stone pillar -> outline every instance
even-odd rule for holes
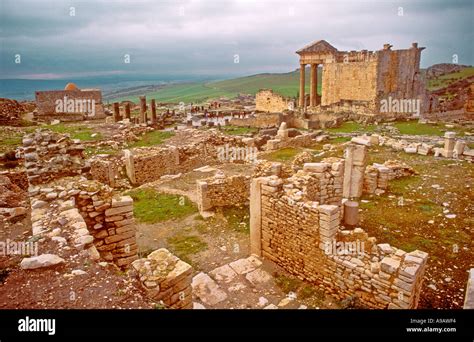
[[[466,145],[465,141],[461,140],[457,140],[454,147],[453,156],[455,158],[461,158],[461,156],[463,153]]]
[[[130,108],[130,104],[128,103],[126,103],[125,106],[125,118],[130,120],[131,116]]]
[[[321,246],[322,249],[325,249],[327,243],[332,243],[332,242],[336,235],[339,227],[340,219],[339,207],[335,205],[322,205],[318,207],[319,215],[319,230]]]
[[[146,125],[147,121],[147,116],[146,112],[147,108],[146,103],[146,98],[145,96],[141,96],[139,97],[140,101],[140,124],[145,123]]]
[[[310,106],[313,107],[317,105],[317,81],[318,69],[318,65],[316,64],[311,64],[311,71],[310,98]]]
[[[262,178],[256,178],[251,181],[250,190],[250,253],[258,256],[262,256],[261,233],[261,190]]]
[[[288,139],[289,135],[286,122],[282,122],[277,132],[277,138],[281,138],[279,139],[284,140]]]
[[[351,226],[355,226],[358,224],[359,220],[359,206],[358,202],[354,201],[346,201],[344,204],[344,224]]]
[[[116,122],[120,121],[121,118],[120,117],[119,103],[118,102],[114,102],[113,105],[114,117],[114,121]]]
[[[444,154],[443,152],[444,157],[448,158],[452,158],[453,156],[453,152],[455,144],[455,139],[456,133],[454,132],[447,132],[445,133],[445,137]]]
[[[299,104],[300,108],[304,108],[305,104],[305,64],[300,64],[300,89],[299,94],[300,98],[299,99]]]
[[[349,144],[345,150],[344,155],[345,159],[344,170],[343,197],[346,198],[361,197],[363,189],[363,185],[365,170],[367,159],[367,149],[365,146],[356,144]]]
[[[124,157],[125,161],[126,173],[132,185],[137,183],[136,182],[135,172],[134,165],[134,160],[132,152],[129,150],[124,150]]]
[[[152,124],[155,125],[157,122],[156,110],[156,106],[155,99],[153,99],[152,98],[150,106],[151,105],[152,120]]]

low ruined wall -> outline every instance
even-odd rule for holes
[[[311,199],[313,188],[307,185],[300,190],[297,185],[303,178],[314,177],[308,169],[300,172],[299,177],[291,177],[285,180],[274,176],[254,179],[251,188],[251,217],[250,221],[251,251],[276,263],[289,272],[316,285],[326,292],[341,300],[356,296],[362,305],[371,308],[417,308],[422,280],[428,254],[420,251],[408,253],[386,244],[376,244],[376,239],[368,236],[362,229],[357,228],[352,231],[340,230],[341,207],[337,205],[322,204]]]
[[[144,148],[135,149],[130,151],[126,150],[124,154],[126,170],[128,176],[132,183],[138,185],[158,180],[161,176],[169,174],[174,174],[191,171],[202,166],[219,163],[227,160],[220,160],[219,148],[225,148],[226,145],[232,147],[245,147],[247,146],[240,137],[211,136],[206,140],[196,144],[187,145],[175,147],[175,146]]]
[[[70,176],[79,175],[89,170],[88,163],[84,160],[83,153],[84,147],[79,140],[72,140],[66,135],[52,132],[51,130],[39,129],[34,133],[28,134],[23,139],[23,150],[27,175],[30,184],[35,184],[46,183],[63,177]]]
[[[167,308],[174,309],[193,309],[192,294],[192,267],[169,252],[167,249],[161,248],[149,254],[146,258],[138,259],[132,263],[132,269],[148,297],[160,302]]]
[[[412,168],[405,164],[397,161],[389,160],[383,164],[379,164],[375,163],[367,167],[365,171],[363,189],[364,193],[372,194],[377,193],[382,193],[388,189],[388,182],[391,180],[400,178],[410,176],[416,173]]]
[[[74,227],[77,231],[74,241],[78,249],[87,249],[93,246],[104,260],[111,261],[121,267],[125,267],[137,259],[136,231],[133,213],[133,201],[130,196],[115,196],[111,188],[98,182],[75,177],[65,178],[56,182],[33,187],[30,191],[30,195],[33,199],[32,204],[33,210],[49,210],[50,204],[57,203],[60,207],[62,202],[70,202],[67,206],[77,212],[81,218]],[[36,235],[49,226],[55,226],[50,223],[38,225],[33,222],[33,235]]]
[[[281,113],[257,113],[247,118],[233,118],[230,120],[230,124],[236,126],[242,126],[247,127],[247,126],[259,128],[278,127],[281,123],[283,121],[283,117]]]
[[[287,98],[275,93],[269,89],[265,89],[259,91],[256,95],[255,101],[256,103],[256,111],[275,112],[282,112],[286,110],[294,110],[295,106],[294,100]]]
[[[279,137],[275,139],[268,140],[265,146],[265,150],[275,150],[285,148],[291,148],[308,147],[314,144],[315,140],[314,141],[315,135],[313,134],[304,134],[289,138],[283,138]]]
[[[250,191],[250,176],[237,175],[228,177],[222,174],[206,180],[201,181],[197,181],[197,197],[198,207],[200,211],[205,211],[216,207],[220,207],[240,205],[248,202]]]

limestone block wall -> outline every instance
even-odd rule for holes
[[[92,89],[90,90],[62,90],[40,91],[35,92],[36,104],[37,105],[38,117],[47,119],[54,118],[61,118],[61,120],[78,120],[82,119],[85,112],[75,113],[56,112],[56,101],[59,100],[63,101],[66,96],[67,99],[78,100],[86,100],[95,101],[95,116],[91,118],[104,118],[105,116],[102,101],[102,95],[100,90]]]
[[[397,161],[389,160],[383,164],[379,164],[375,163],[367,167],[365,171],[363,183],[363,193],[373,194],[377,192],[377,191],[382,192],[387,190],[390,180],[396,179],[413,175],[416,173],[412,168],[405,164]]]
[[[197,200],[199,211],[206,211],[216,207],[234,206],[244,204],[248,202],[250,193],[250,176],[236,175],[227,177],[223,174],[219,174],[214,177],[205,180],[197,181]]]
[[[192,289],[191,285],[192,279],[192,267],[169,252],[167,249],[161,248],[149,254],[147,257],[136,260],[132,263],[132,271],[139,280],[142,287],[148,296],[153,299],[161,302],[166,307],[172,309],[193,309],[192,296]]]
[[[91,191],[82,191],[76,195],[76,204],[87,225],[88,230],[94,238],[94,243],[102,258],[108,261],[113,261],[118,267],[125,267],[138,258],[137,253],[138,249],[136,241],[136,231],[133,210],[133,199],[128,196],[114,196],[108,191],[106,187],[99,186],[99,190]]]
[[[82,222],[74,226],[76,233],[73,238],[75,246],[80,249],[89,248],[93,246],[104,260],[111,261],[120,267],[125,267],[138,258],[137,256],[136,231],[133,213],[133,201],[131,197],[114,195],[111,188],[97,181],[76,177],[64,178],[55,182],[31,187],[30,192],[33,210],[44,210],[54,203],[60,203],[64,201],[69,201],[68,206],[80,215],[81,219],[75,221]],[[33,224],[33,235],[37,235],[49,225],[43,224]]]
[[[418,99],[423,100],[421,105],[424,105],[424,86],[419,69],[422,48],[414,46],[409,49],[395,50],[385,49],[377,52],[377,58],[378,62],[377,67],[377,93],[382,94],[378,99],[390,97],[397,99]]]
[[[346,231],[339,228],[340,216],[340,207],[336,205],[323,204],[310,200],[310,189],[303,193],[288,191],[294,187],[296,179],[281,179],[275,176],[254,179],[251,186],[250,229],[251,251],[276,263],[299,278],[312,283],[340,300],[356,296],[362,305],[372,308],[417,308],[423,275],[428,255],[418,250],[408,253],[387,244],[376,244],[376,239],[367,235],[362,229],[357,228],[351,231]]]
[[[230,124],[236,126],[243,126],[247,127],[247,126],[260,128],[275,127],[279,126],[282,121],[282,114],[278,112],[274,113],[256,113],[247,118],[233,118],[230,120]]]
[[[89,170],[89,164],[84,160],[83,153],[84,147],[79,140],[71,140],[68,135],[56,133],[49,130],[39,129],[35,132],[27,135],[23,138],[23,151],[25,162],[25,166],[28,178],[29,184],[37,184],[49,182],[53,180],[67,176],[71,176],[83,174]]]
[[[92,179],[98,180],[100,182],[108,185],[114,187],[116,183],[116,178],[119,176],[120,170],[122,167],[121,162],[117,158],[101,155],[89,159],[90,165],[90,172]]]
[[[314,141],[315,135],[311,133],[307,134],[304,134],[293,137],[289,137],[283,138],[284,137],[279,137],[275,139],[268,140],[266,145],[264,147],[265,150],[274,150],[284,148],[288,148],[292,147],[294,148],[303,147],[307,147],[312,145],[316,142]]]
[[[246,145],[240,137],[211,136],[208,140],[194,144],[179,146],[178,147],[172,146],[162,147],[140,148],[124,152],[126,171],[128,176],[132,183],[138,185],[157,180],[162,176],[168,174],[176,174],[182,172],[188,172],[196,168],[211,164],[220,163],[218,148],[228,145],[231,147],[245,147]]]
[[[324,65],[322,79],[322,96],[321,105],[326,106],[337,103],[343,100],[350,100],[367,101],[369,107],[375,109],[375,100],[377,93],[377,60],[367,61],[344,63],[329,63]]]
[[[296,107],[293,99],[286,98],[280,95],[275,93],[270,89],[263,89],[257,92],[255,99],[256,105],[256,111],[273,112],[282,112],[286,110],[291,110]]]

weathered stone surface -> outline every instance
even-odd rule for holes
[[[26,258],[25,258],[21,261],[20,266],[23,269],[33,269],[54,266],[58,264],[66,262],[65,261],[65,260],[58,256],[53,254],[42,254],[42,255]]]
[[[201,272],[194,277],[193,278],[192,283],[193,293],[205,304],[213,306],[227,299],[227,295],[206,273]]]

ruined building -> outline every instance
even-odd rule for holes
[[[394,113],[412,114],[421,111],[421,108],[417,109],[414,101],[419,100],[420,106],[423,102],[424,92],[424,85],[420,73],[420,62],[421,52],[424,48],[415,43],[409,49],[397,50],[391,50],[391,44],[384,44],[383,50],[373,51],[340,51],[324,40],[319,40],[304,47],[296,52],[300,57],[300,80],[299,103],[300,108],[307,106],[316,112],[321,109],[338,111],[345,108],[361,114]],[[311,66],[309,102],[305,94],[305,68],[307,64]],[[317,93],[317,74],[319,65],[322,65],[322,93],[320,97]]]
[[[68,83],[64,90],[36,91],[35,96],[37,108],[37,112],[36,116],[39,120],[46,121],[57,119],[64,121],[74,121],[88,119],[99,119],[105,117],[102,101],[102,94],[100,90],[96,89],[79,89],[74,83]]]

